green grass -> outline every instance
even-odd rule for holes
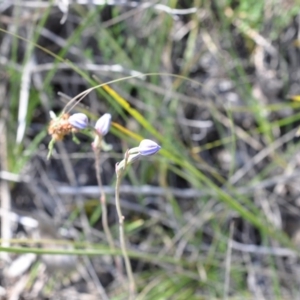
[[[247,33],[252,29],[275,41],[295,15],[295,7],[285,14],[274,13],[271,29],[265,33],[265,5],[256,1],[241,1],[235,5],[230,1],[223,1],[223,6],[209,7],[200,1],[194,0],[193,5],[207,10],[206,19],[202,20],[194,14],[184,17],[185,25],[190,21],[191,31],[179,42],[171,39],[176,21],[169,15],[150,8],[139,13],[139,19],[108,26],[99,17],[103,12],[104,7],[86,8],[75,5],[73,13],[82,21],[65,40],[65,46],[56,54],[45,48],[38,49],[53,55],[53,68],[43,75],[43,89],[53,106],[57,105],[53,84],[58,73],[58,63],[64,62],[85,81],[86,88],[117,79],[108,86],[96,89],[94,95],[102,108],[112,113],[115,120],[126,128],[134,123],[134,136],[114,125],[111,131],[122,149],[137,145],[141,137],[154,139],[163,146],[158,157],[143,162],[129,171],[126,178],[127,183],[137,187],[155,183],[163,189],[171,187],[178,188],[187,187],[204,192],[205,196],[188,199],[179,199],[171,193],[164,193],[159,197],[150,200],[157,203],[162,215],[170,222],[169,226],[142,214],[127,214],[125,222],[126,233],[129,241],[137,243],[136,249],[129,252],[132,258],[149,264],[148,269],[135,271],[139,289],[145,299],[219,299],[223,297],[229,221],[233,218],[262,240],[264,245],[270,245],[272,240],[285,247],[295,248],[284,232],[274,227],[267,219],[265,213],[252,195],[242,195],[237,188],[251,186],[284,171],[290,163],[290,157],[297,153],[297,144],[288,143],[286,148],[280,147],[270,154],[262,165],[250,171],[235,185],[229,184],[229,178],[241,167],[236,159],[246,144],[240,137],[238,131],[240,128],[260,144],[263,150],[281,137],[277,130],[293,129],[299,121],[299,104],[284,99],[279,103],[264,104],[253,96],[252,72],[245,66],[244,59],[250,66],[255,44]],[[14,87],[9,89],[9,128],[7,132],[9,171],[20,174],[45,142],[46,128],[33,138],[26,138],[22,145],[15,145],[15,134],[18,111],[21,76],[16,70],[7,65],[4,69]],[[229,104],[212,90],[212,99],[205,98],[202,94],[206,81],[201,82],[193,70],[200,60],[216,47],[215,58],[224,70],[221,75],[234,83],[234,90],[242,99],[241,105]],[[94,63],[101,57],[102,63],[108,65],[115,64],[147,74],[143,79],[139,78],[119,80],[124,75],[116,73],[96,74],[100,82],[94,79],[88,71],[78,68],[69,53],[70,47],[75,47],[82,51],[82,61]],[[120,249],[112,253],[103,242],[99,245],[88,241],[82,245],[71,244],[76,249],[68,251],[31,247],[12,247],[0,250],[15,253],[91,255],[120,255]],[[40,35],[40,31],[51,18],[51,8],[43,14],[29,42],[12,33],[11,63],[21,63],[22,68],[32,53],[36,51]],[[214,138],[205,138],[198,143],[192,140],[190,128],[183,128],[179,121],[182,111],[200,118],[204,115],[214,122]],[[232,258],[229,300],[235,297],[250,297],[246,279],[248,270],[243,255],[239,253],[237,261]],[[267,262],[261,262],[261,267],[268,271],[272,293],[280,300],[282,296],[282,280],[276,257],[267,257]],[[40,92],[32,88],[27,114],[27,129],[35,122],[35,112],[41,108]],[[231,155],[230,168],[224,171],[210,153],[217,153],[219,149],[224,149]],[[99,206],[89,216],[90,226],[96,228],[102,213]],[[244,128],[235,120],[242,112],[252,120],[250,128]],[[281,118],[270,118],[271,114],[290,108],[294,113]],[[179,63],[169,68],[168,63],[173,63],[172,58],[176,51],[180,52]],[[95,44],[82,47],[83,39],[91,35]],[[124,290],[120,288],[119,295],[108,289],[114,299],[124,299]],[[77,220],[78,207],[70,211],[70,223]],[[112,17],[118,17],[123,11],[119,6],[111,9]],[[211,44],[207,44],[200,39],[207,32],[211,33]],[[27,48],[21,60],[17,50],[23,42]],[[244,45],[246,54],[241,58],[240,48],[236,44],[237,38]],[[135,200],[141,207],[145,202],[145,196],[137,195]],[[196,100],[191,104],[181,101],[180,95]],[[180,1],[169,1],[169,7],[180,8]],[[230,5],[234,14],[229,18],[225,11]],[[177,257],[176,250],[187,245],[181,256]],[[151,86],[161,87],[164,93],[154,92]],[[229,119],[230,126],[225,126],[220,117]],[[199,222],[191,225],[191,219],[199,215]],[[184,227],[191,230],[177,238]],[[97,119],[97,113],[90,111],[91,120]],[[136,99],[132,102],[123,95],[131,95]],[[138,109],[136,103],[152,109]],[[140,250],[139,245],[146,245],[148,250]],[[163,255],[157,254],[164,249],[170,249]],[[205,155],[211,155],[212,161],[206,161]],[[199,274],[201,265],[205,274]],[[0,28],[2,35],[9,34]],[[238,19],[243,26],[236,26]],[[108,182],[114,183],[115,179],[111,178]],[[74,96],[71,88],[69,96]],[[234,61],[234,67],[228,63]]]

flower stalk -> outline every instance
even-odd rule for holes
[[[106,196],[104,192],[101,177],[100,162],[101,160],[100,149],[96,148],[94,149],[95,161],[95,167],[97,182],[99,188],[100,194],[100,201],[102,213],[102,224],[106,238],[108,242],[109,246],[112,250],[115,250],[115,248],[111,232],[108,224],[107,207],[106,200]]]
[[[161,148],[158,144],[150,140],[145,139],[141,141],[140,146],[132,148],[126,151],[124,159],[119,163],[116,164],[116,176],[115,197],[115,201],[117,213],[119,221],[119,229],[120,243],[123,257],[129,282],[129,299],[135,299],[136,291],[136,286],[133,274],[132,269],[127,250],[124,227],[124,217],[122,213],[120,201],[120,187],[122,178],[125,172],[127,166],[140,158],[144,156],[150,156],[158,152]]]
[[[136,292],[136,286],[132,270],[131,265],[127,251],[126,241],[125,240],[124,223],[124,219],[125,219],[122,213],[120,201],[120,186],[123,174],[126,167],[129,155],[128,150],[125,154],[125,160],[124,158],[125,163],[124,168],[119,168],[118,170],[118,163],[116,166],[116,176],[115,195],[115,199],[116,209],[119,221],[119,230],[120,242],[122,254],[125,264],[126,272],[128,277],[129,283],[129,299],[134,299]]]
[[[101,150],[103,137],[107,134],[110,128],[110,124],[111,114],[106,114],[99,118],[95,126],[94,130],[95,136],[93,144],[92,142],[92,147],[94,152],[95,158],[95,167],[97,182],[99,188],[100,194],[100,201],[102,213],[102,224],[105,235],[110,248],[113,252],[115,249],[115,247],[112,235],[109,227],[108,220],[108,214],[107,209],[106,196],[104,192],[101,177],[100,162],[101,164]],[[116,256],[115,263],[117,268],[122,275],[122,266],[120,261]]]

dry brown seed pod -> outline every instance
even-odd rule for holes
[[[72,132],[76,132],[76,129],[70,124],[68,120],[70,116],[70,115],[66,113],[56,118],[51,120],[48,128],[48,132],[52,137],[55,141],[59,141],[63,140],[64,136],[71,133]]]

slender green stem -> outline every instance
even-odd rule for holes
[[[136,292],[136,288],[132,270],[128,254],[125,240],[124,225],[124,217],[122,214],[119,195],[120,193],[120,185],[122,177],[123,170],[118,172],[117,173],[116,183],[115,194],[116,208],[118,216],[119,222],[119,228],[120,242],[122,253],[125,263],[126,270],[129,281],[129,299],[134,299]]]
[[[49,150],[47,157],[47,160],[49,160],[52,154],[55,142],[56,141],[52,138],[48,146],[48,150]]]

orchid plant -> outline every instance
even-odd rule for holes
[[[103,137],[109,132],[111,124],[111,115],[106,113],[98,119],[94,127],[90,126],[88,118],[84,113],[76,113],[72,115],[65,113],[63,113],[59,118],[52,114],[52,119],[48,128],[48,132],[52,138],[49,144],[49,149],[48,158],[50,158],[55,142],[63,140],[64,137],[69,134],[74,134],[78,132],[90,128],[94,134],[94,139],[91,145],[95,155],[95,167],[97,180],[100,192],[100,200],[102,211],[102,223],[106,238],[109,245],[113,251],[115,248],[113,238],[108,224],[107,213],[106,197],[102,186],[100,164],[100,156],[103,143]],[[122,213],[120,199],[120,189],[121,181],[127,167],[139,159],[144,157],[151,156],[158,152],[162,148],[155,142],[149,139],[145,139],[140,142],[139,146],[127,150],[122,161],[116,164],[115,168],[116,174],[115,201],[116,209],[119,221],[119,235],[122,254],[124,260],[129,283],[129,299],[134,299],[136,292],[136,286],[129,258],[126,244],[124,228],[124,217]],[[115,262],[117,268],[121,273],[122,267],[120,263],[116,257]]]

